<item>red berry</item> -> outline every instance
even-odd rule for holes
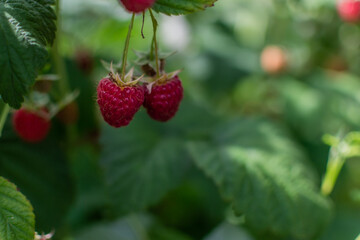
[[[34,112],[23,108],[16,111],[13,116],[13,125],[16,131],[20,138],[27,142],[33,143],[43,141],[41,140],[45,139],[50,129],[51,123],[48,118],[48,114],[45,110],[41,110]]]
[[[127,86],[119,87],[115,82],[108,78],[103,78],[100,82],[97,88],[97,94],[98,98],[97,103],[99,104],[102,115],[105,121],[112,126],[118,128],[123,126],[127,126],[131,121],[136,113],[142,105],[144,101],[144,88],[138,85],[132,86]]]
[[[268,73],[273,75],[278,74],[282,72],[286,69],[287,65],[287,59],[285,51],[280,47],[278,46],[268,46],[262,50],[260,61],[261,61],[261,65],[264,71]]]
[[[89,51],[82,49],[80,49],[75,52],[75,61],[79,69],[85,73],[85,74],[89,74],[93,71],[94,67],[94,60],[92,55]]]
[[[174,77],[165,83],[156,85],[153,86],[151,92],[145,87],[145,99],[144,106],[147,110],[149,116],[158,121],[165,122],[169,120],[174,117],[179,107],[181,101],[183,97],[183,88],[180,80],[178,76]]]
[[[338,3],[338,12],[340,16],[344,21],[349,22],[356,23],[360,21],[360,1],[354,0],[344,0]]]
[[[144,11],[149,8],[154,4],[156,0],[121,0],[122,3],[126,9],[130,12],[139,13]]]

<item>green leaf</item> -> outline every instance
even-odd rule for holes
[[[180,15],[193,13],[199,11],[205,10],[207,7],[211,7],[218,0],[157,0],[153,8],[155,11],[169,15]]]
[[[252,240],[255,239],[251,237],[245,230],[241,228],[228,223],[223,223],[215,229],[211,234],[204,239],[207,240]]]
[[[70,204],[72,201],[72,186],[68,172],[66,158],[58,143],[59,136],[54,136],[53,133],[43,142],[36,144],[32,144],[26,143],[19,139],[13,131],[10,119],[5,126],[3,136],[0,140],[0,175],[17,184],[20,191],[26,195],[33,205],[36,217],[36,229],[40,232],[48,232],[59,227],[63,220]]]
[[[75,236],[75,240],[115,240],[148,240],[152,239],[157,240],[192,240],[192,239],[181,233],[175,230],[171,229],[165,227],[160,223],[151,215],[139,214],[133,214],[109,223],[97,224],[91,227],[86,228]]]
[[[175,230],[171,229],[165,227],[160,224],[156,224],[155,222],[149,231],[149,234],[151,239],[162,240],[170,240],[168,239],[175,240],[191,240],[193,239],[189,237],[182,233]]]
[[[180,182],[184,173],[189,165],[189,161],[183,143],[177,139],[173,137],[162,136],[159,128],[150,122],[142,121],[138,118],[129,127],[117,130],[107,126],[104,129],[103,137],[101,141],[104,148],[101,160],[104,167],[108,185],[115,209],[121,214],[142,209],[156,202]],[[146,120],[146,115],[141,117]]]
[[[28,92],[29,88],[34,82],[38,71],[45,63],[47,55],[45,47],[47,43],[52,43],[55,37],[55,33],[56,27],[54,21],[56,17],[51,5],[54,4],[54,0],[0,0],[0,64],[1,68],[0,77],[0,93],[4,101],[14,108],[19,108],[24,96]]]
[[[360,91],[360,79],[354,75],[338,74],[331,76],[325,72],[314,73],[307,81],[301,81],[294,79],[286,78],[278,82],[278,87],[283,103],[284,109],[284,113],[286,120],[292,127],[298,131],[300,136],[311,142],[317,141],[320,142],[322,136],[327,133],[334,135],[342,128],[350,130],[359,129],[360,125],[360,113],[358,110],[360,107],[360,99],[356,93]]]
[[[0,240],[13,240],[17,239],[28,240],[33,240],[35,232],[35,218],[32,207],[28,200],[17,190],[16,186],[8,181],[2,177],[0,177]]]
[[[159,201],[167,192],[175,187],[181,182],[191,163],[190,158],[187,153],[185,145],[185,139],[204,139],[216,118],[212,116],[203,109],[189,102],[186,96],[176,117],[167,123],[159,123],[149,118],[143,109],[139,111],[130,125],[124,128],[116,129],[112,128],[108,125],[104,126],[101,138],[101,143],[103,147],[101,158],[101,162],[105,171],[105,176],[114,209],[114,213],[121,214],[139,210],[147,207]],[[193,119],[197,119],[196,123]]]
[[[222,196],[231,203],[236,214],[245,216],[246,224],[254,231],[260,233],[272,233],[273,235],[284,236],[290,235],[297,239],[311,239],[321,231],[327,223],[331,214],[329,201],[319,193],[317,178],[307,163],[306,158],[301,151],[284,132],[275,125],[263,120],[247,119],[249,120],[236,120],[221,126],[215,131],[211,142],[194,142],[188,146],[196,163],[209,177],[213,179],[220,189]]]
[[[354,240],[359,233],[360,219],[359,220],[360,212],[359,208],[355,208],[345,207],[338,204],[335,216],[332,222],[327,229],[323,235],[319,240],[339,240],[337,239],[346,240]]]
[[[89,224],[89,223],[95,220],[88,216],[95,216],[102,215],[107,203],[106,194],[101,170],[99,166],[99,156],[98,152],[92,144],[87,143],[85,144],[79,144],[69,152],[71,167],[72,178],[76,188],[76,195],[71,209],[67,215],[67,222],[73,229],[77,229]]]
[[[115,240],[148,240],[147,234],[147,230],[149,226],[152,222],[152,220],[146,216],[138,215],[132,215],[125,218],[120,219],[109,223],[97,224],[91,227],[85,229],[75,236],[75,240]]]

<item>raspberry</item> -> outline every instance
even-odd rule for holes
[[[84,49],[80,49],[75,52],[75,61],[79,69],[86,74],[90,74],[93,71],[94,67],[94,60],[92,54],[88,51]]]
[[[342,0],[338,5],[337,9],[340,16],[344,21],[349,22],[356,23],[360,21],[360,1],[352,0]]]
[[[13,116],[13,125],[16,131],[20,138],[27,142],[33,143],[41,141],[46,138],[51,126],[51,122],[49,121],[48,114],[45,110],[40,110],[36,112],[32,111],[23,108],[16,111]]]
[[[261,55],[261,65],[264,71],[270,74],[277,74],[282,72],[286,69],[287,63],[286,55],[284,51],[281,47],[277,46],[267,46],[263,51]]]
[[[126,9],[130,12],[139,13],[144,11],[149,8],[154,4],[156,0],[121,0],[122,3]]]
[[[102,115],[105,121],[112,126],[118,128],[123,126],[127,126],[131,121],[136,113],[142,105],[144,101],[144,89],[138,85],[118,86],[112,79],[108,78],[103,78],[100,82],[97,88],[97,94],[98,98],[97,103],[99,104]]]
[[[150,117],[158,121],[165,122],[173,118],[178,110],[181,101],[183,97],[183,88],[180,80],[178,76],[176,76],[166,82],[161,84],[156,84],[152,87],[151,92],[145,87],[145,99],[144,106],[147,110]]]

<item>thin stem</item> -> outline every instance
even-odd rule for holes
[[[154,59],[154,39],[152,39],[151,45],[150,56],[150,60],[153,61]]]
[[[58,101],[62,101],[66,95],[70,93],[69,81],[66,68],[65,63],[62,57],[59,52],[59,42],[61,42],[62,30],[61,25],[60,2],[62,0],[56,0],[56,13],[57,19],[56,23],[57,29],[56,38],[53,45],[52,50],[54,64],[56,72],[59,76],[59,86],[60,96],[58,100]],[[77,128],[74,126],[66,126],[66,133],[67,139],[69,146],[75,141],[77,134]]]
[[[143,39],[145,39],[144,31],[145,17],[145,10],[142,15],[143,15],[142,21],[141,34]]]
[[[57,18],[56,25],[57,29],[56,38],[54,42],[52,50],[55,67],[56,71],[60,78],[59,82],[60,90],[60,97],[63,98],[69,91],[69,86],[66,69],[64,61],[59,52],[59,43],[61,40],[61,35],[62,31],[61,30],[61,25],[60,4],[60,0],[56,0],[56,14]]]
[[[4,104],[4,106],[0,114],[0,138],[2,135],[2,131],[4,127],[6,120],[10,110],[10,108],[8,104]]]
[[[330,157],[327,167],[326,173],[322,183],[321,190],[322,194],[326,196],[330,195],[334,188],[336,182],[338,178],[340,172],[345,162],[345,158],[341,157],[333,158]]]
[[[153,29],[154,33],[153,38],[153,44],[155,47],[155,53],[156,69],[156,73],[157,79],[160,75],[159,56],[158,50],[157,33],[157,28],[158,24],[156,19],[153,14],[151,9],[149,9],[149,13],[150,13],[153,25]]]
[[[129,47],[130,42],[131,34],[133,27],[134,23],[135,13],[133,13],[129,27],[125,44],[124,51],[123,50],[122,66],[121,79],[123,80],[125,76],[127,62],[127,58]]]

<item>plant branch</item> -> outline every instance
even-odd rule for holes
[[[154,31],[152,46],[152,51],[154,46],[155,48],[155,52],[156,70],[156,75],[158,79],[160,76],[159,56],[158,44],[157,39],[157,31],[158,23],[156,19],[153,14],[151,9],[149,9],[149,12],[151,16],[153,27],[153,33]]]
[[[4,106],[0,113],[0,138],[2,135],[2,131],[4,127],[6,120],[10,110],[10,108],[8,104],[4,104]]]
[[[60,4],[60,0],[56,0],[56,13],[57,19],[56,24],[57,30],[56,37],[52,50],[53,58],[55,66],[56,72],[59,76],[60,77],[59,81],[60,89],[60,98],[64,98],[69,91],[69,86],[66,69],[64,61],[59,52],[59,43],[61,40],[61,36],[62,32],[61,28],[62,24],[61,25]]]
[[[129,27],[125,44],[123,54],[122,62],[122,66],[121,79],[123,80],[125,77],[126,67],[127,63],[127,59],[129,47],[130,42],[131,34],[133,27],[134,23],[135,13],[133,13]]]
[[[340,172],[344,164],[346,159],[342,157],[339,157],[335,158],[330,158],[328,162],[326,173],[322,183],[321,189],[321,193],[326,196],[330,195],[334,188],[336,182],[338,178]]]

